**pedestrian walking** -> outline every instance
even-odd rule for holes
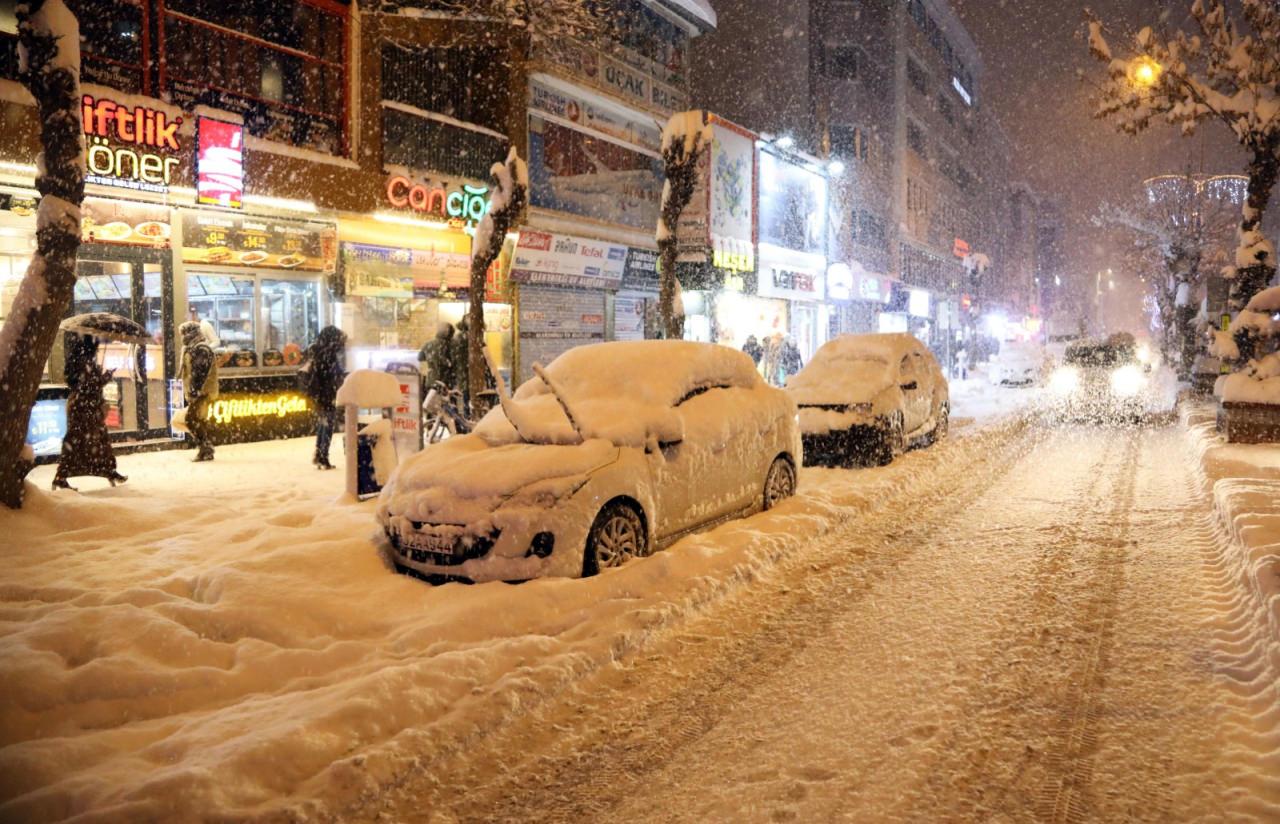
[[[764,350],[755,335],[749,335],[742,349],[742,351],[750,357],[755,365],[758,367],[764,355]]]
[[[98,341],[90,336],[68,332],[65,339],[66,381],[70,389],[67,407],[67,432],[62,444],[58,466],[52,484],[53,488],[73,489],[68,482],[69,477],[90,475],[106,478],[112,486],[126,481],[127,477],[118,472],[115,455],[112,451],[104,416],[103,389],[111,379],[111,374],[97,363]]]
[[[797,344],[792,335],[787,335],[783,342],[780,363],[782,375],[781,385],[785,386],[787,378],[798,373],[803,368],[803,359]]]
[[[319,469],[334,469],[328,458],[333,433],[338,421],[338,411],[336,407],[336,395],[345,377],[344,370],[346,335],[335,326],[328,326],[322,329],[308,352],[310,378],[305,388],[313,403],[315,417],[316,443],[313,462]]]
[[[462,394],[464,412],[470,409],[468,338],[469,332],[469,320],[465,315],[458,324],[457,331],[453,338],[451,352],[451,358],[454,371],[454,381],[452,386]]]
[[[215,355],[199,322],[187,321],[180,326],[179,333],[184,347],[181,372],[185,397],[187,402],[186,426],[198,451],[194,462],[212,461],[214,454],[209,423],[207,417],[209,404],[218,397],[218,369]]]
[[[418,356],[421,370],[424,376],[427,389],[438,381],[452,388],[455,380],[453,357],[454,326],[446,322],[440,322],[435,337],[424,344],[420,350]]]

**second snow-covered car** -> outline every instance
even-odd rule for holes
[[[1003,344],[999,352],[990,360],[988,375],[990,384],[1012,386],[1029,386],[1036,383],[1040,380],[1044,367],[1044,352],[1039,346],[1030,342],[1010,341]]]
[[[787,389],[798,405],[806,462],[851,464],[863,458],[885,465],[914,442],[933,441],[947,433],[950,409],[948,384],[935,358],[917,338],[909,334],[843,335],[824,344],[805,368],[788,382]]]
[[[397,567],[426,575],[481,581],[588,575],[649,553],[691,532],[769,507],[794,494],[801,451],[795,405],[784,391],[767,386],[746,354],[726,347],[683,341],[606,342],[565,352],[509,397],[501,386],[502,405],[490,411],[473,432],[432,445],[400,464],[382,491],[377,510]]]

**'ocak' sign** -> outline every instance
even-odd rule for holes
[[[412,209],[413,211],[446,219],[476,224],[489,209],[488,187],[477,187],[464,183],[459,190],[449,191],[443,186],[431,186],[421,183],[416,183],[403,176],[393,176],[387,181],[386,192],[387,201],[394,207]]]
[[[109,99],[84,95],[82,99],[82,122],[87,144],[87,182],[149,192],[166,193],[172,183],[173,171],[180,159],[171,155],[181,151],[177,132],[184,119],[180,117],[170,120],[165,112],[141,106],[128,107]]]

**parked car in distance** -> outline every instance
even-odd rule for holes
[[[1002,344],[1000,351],[990,361],[988,371],[989,382],[994,385],[1029,386],[1040,381],[1045,362],[1043,349],[1035,343],[1019,341],[1009,341]]]
[[[801,448],[794,401],[782,390],[766,386],[749,356],[728,347],[684,341],[608,342],[571,349],[524,383],[481,420],[473,431],[429,446],[399,465],[382,491],[376,510],[398,568],[426,576],[480,581],[590,575],[668,545],[686,534],[770,507],[795,493]]]
[[[1140,360],[1137,345],[1132,335],[1121,333],[1102,340],[1076,342],[1067,348],[1062,364],[1050,376],[1048,384],[1053,412],[1058,417],[1071,420],[1086,419],[1097,421],[1141,420],[1150,408],[1151,368]]]
[[[949,418],[949,391],[947,382],[933,354],[914,335],[900,334],[843,335],[823,345],[804,369],[788,381],[787,390],[797,402],[806,463],[836,463],[848,466],[866,459],[884,466],[914,443],[933,442],[947,433]]]

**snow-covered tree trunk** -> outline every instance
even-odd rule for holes
[[[1248,170],[1247,198],[1244,206],[1239,238],[1240,242],[1236,255],[1236,272],[1230,287],[1229,307],[1234,313],[1244,309],[1255,295],[1269,285],[1276,272],[1274,246],[1263,236],[1261,224],[1280,173],[1280,134],[1272,133],[1271,139],[1255,149]],[[1257,344],[1256,336],[1247,329],[1240,329],[1235,334],[1241,364],[1246,363],[1253,357]]]
[[[673,115],[664,129],[662,143],[665,180],[656,238],[659,251],[659,311],[665,339],[683,339],[684,314],[677,310],[676,303],[679,291],[676,270],[679,242],[677,229],[682,214],[690,202],[698,181],[698,164],[701,154],[710,144],[710,128],[704,124],[705,118],[703,111],[688,111]]]
[[[485,329],[484,318],[484,302],[489,268],[500,254],[508,232],[522,213],[527,200],[528,184],[527,166],[513,146],[504,163],[494,164],[491,169],[492,191],[489,210],[480,221],[474,237],[470,276],[467,353],[468,386],[473,401],[486,386],[486,367],[483,350]]]
[[[15,6],[19,23],[20,77],[35,99],[41,130],[42,150],[36,186],[41,195],[37,223],[37,247],[0,334],[0,502],[13,509],[22,506],[25,478],[34,462],[24,440],[44,368],[74,292],[76,258],[81,236],[80,208],[84,195],[84,155],[80,109],[80,66],[78,21],[61,0],[32,0]]]

